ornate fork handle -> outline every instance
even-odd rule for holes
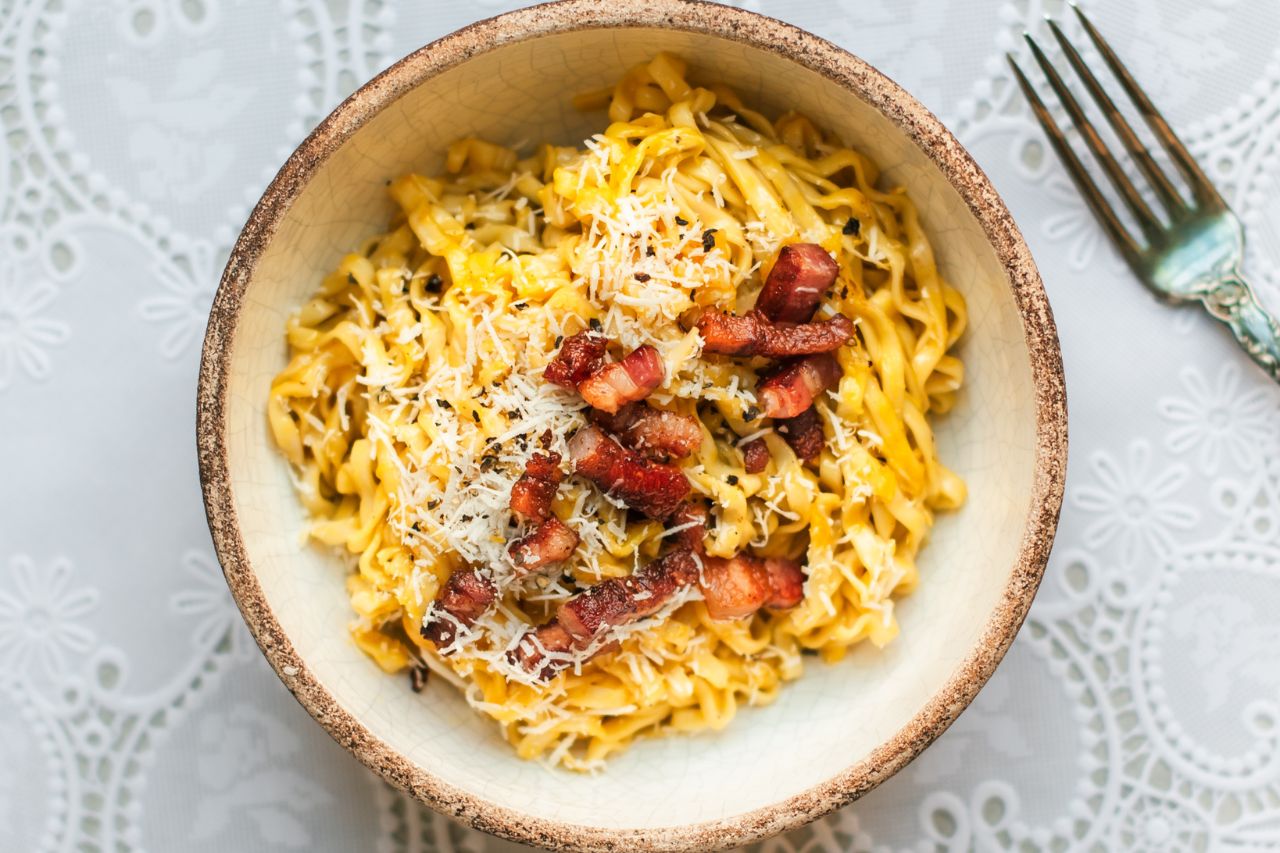
[[[1074,2],[1070,3],[1082,28],[1189,188],[1192,198],[1181,195],[1167,169],[1158,164],[1151,152],[1058,24],[1050,17],[1047,24],[1067,60],[1111,126],[1117,138],[1143,175],[1167,216],[1158,216],[1121,164],[1113,146],[1102,138],[1080,102],[1031,34],[1024,35],[1032,55],[1124,205],[1132,222],[1127,224],[1080,159],[1074,147],[1011,53],[1007,55],[1018,84],[1026,95],[1036,117],[1085,200],[1137,277],[1157,295],[1177,303],[1197,297],[1212,315],[1230,328],[1244,350],[1273,380],[1280,381],[1280,323],[1262,307],[1240,271],[1244,233],[1239,219],[1107,42]]]
[[[1249,356],[1274,379],[1280,381],[1280,323],[1266,311],[1258,301],[1252,289],[1237,269],[1218,282],[1201,297],[1206,309],[1215,317],[1228,326]]]

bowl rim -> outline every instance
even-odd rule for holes
[[[1032,256],[1003,201],[972,157],[931,112],[871,65],[826,40],[794,26],[760,14],[701,0],[650,0],[636,4],[611,0],[559,0],[483,19],[424,46],[383,71],[340,104],[293,152],[257,203],[236,242],[213,301],[201,358],[197,396],[197,445],[202,489],[211,535],[231,592],[263,654],[298,701],[336,740],[386,780],[441,813],[499,837],[556,850],[672,851],[717,849],[749,843],[801,826],[857,799],[908,764],[955,720],[993,673],[1023,623],[1046,566],[1063,497],[1067,451],[1066,393],[1057,334],[1048,299]],[[911,720],[866,757],[823,782],[780,801],[734,817],[652,829],[612,829],[554,820],[515,811],[464,791],[414,763],[382,741],[340,705],[309,670],[276,619],[258,581],[240,533],[227,454],[225,404],[235,335],[245,292],[259,260],[299,193],[334,151],[376,114],[414,87],[475,56],[512,43],[570,31],[604,28],[666,28],[724,38],[769,51],[818,73],[867,102],[896,124],[944,174],[979,222],[1005,270],[1023,325],[1036,395],[1036,471],[1018,556],[1000,599],[975,646],[946,683]]]

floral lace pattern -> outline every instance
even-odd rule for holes
[[[477,17],[511,8],[512,0],[279,0],[9,0],[0,4],[0,421],[0,458],[0,820],[2,851],[252,850],[505,851],[513,846],[456,825],[375,780],[307,719],[258,655],[224,586],[205,528],[191,448],[189,404],[201,333],[220,269],[248,209],[291,148],[346,94],[396,57]],[[1032,123],[1002,61],[1025,30],[1043,34],[1043,15],[1063,13],[1064,0],[738,0],[737,4],[814,29],[885,69],[954,127],[1005,196],[1036,254],[1059,321],[1071,395],[1073,454],[1059,540],[1040,594],[1011,654],[968,712],[915,763],[861,801],[807,828],[755,846],[762,853],[1003,850],[1261,850],[1280,845],[1280,395],[1219,328],[1192,310],[1161,306],[1129,278]],[[1247,266],[1265,303],[1280,309],[1280,5],[1252,0],[1116,0],[1087,5],[1247,224]]]

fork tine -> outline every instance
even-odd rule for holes
[[[1083,165],[1056,122],[1011,54],[1005,54],[1021,88],[1032,107],[1034,113],[1058,155],[1090,207],[1116,246],[1131,265],[1136,265],[1138,260],[1138,246]]]
[[[1056,22],[1049,18],[1048,25],[1078,77],[1083,81],[1090,95],[1103,112],[1126,150],[1132,157],[1154,188],[1164,207],[1172,216],[1187,210],[1186,202],[1137,136],[1132,127],[1083,60],[1080,54]]]
[[[1071,3],[1073,10],[1085,31],[1152,131],[1173,160],[1189,184],[1198,202],[1208,205],[1217,205],[1225,208],[1226,204],[1185,146],[1173,131],[1162,115],[1142,90],[1109,44],[1077,5]]]
[[[1162,233],[1160,223],[1141,196],[1103,140],[1075,97],[1032,36],[1028,33],[1024,37],[1035,59],[1095,158],[1102,167],[1112,184],[1119,193],[1150,243],[1158,242]]]

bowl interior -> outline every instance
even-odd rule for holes
[[[406,92],[351,135],[306,185],[261,253],[234,329],[225,410],[229,472],[244,549],[271,610],[303,663],[340,706],[406,759],[465,792],[518,813],[600,828],[651,829],[730,818],[787,799],[833,777],[887,743],[943,688],[974,650],[1007,588],[1019,556],[1036,471],[1036,397],[1023,325],[1006,273],[973,213],[926,154],[876,108],[828,79],[773,52],[710,35],[654,29],[598,29],[564,32],[503,45],[461,63]],[[456,692],[437,680],[422,696],[410,693],[407,679],[386,677],[349,642],[343,562],[324,550],[299,543],[305,520],[284,463],[271,444],[264,415],[269,382],[285,362],[284,323],[345,251],[384,226],[392,209],[384,194],[384,180],[410,170],[436,171],[447,143],[470,133],[507,143],[576,142],[603,125],[603,113],[580,114],[570,106],[571,95],[612,82],[628,67],[660,50],[676,51],[690,62],[694,79],[725,81],[770,113],[797,108],[877,160],[890,183],[905,185],[919,207],[944,273],[968,298],[972,323],[960,351],[968,367],[968,385],[956,410],[935,423],[943,460],[965,477],[972,493],[964,511],[941,518],[921,558],[921,586],[900,605],[901,636],[883,652],[864,647],[838,666],[811,660],[807,673],[768,708],[744,709],[724,732],[643,741],[596,777],[549,771],[516,758],[491,722],[474,714]]]

